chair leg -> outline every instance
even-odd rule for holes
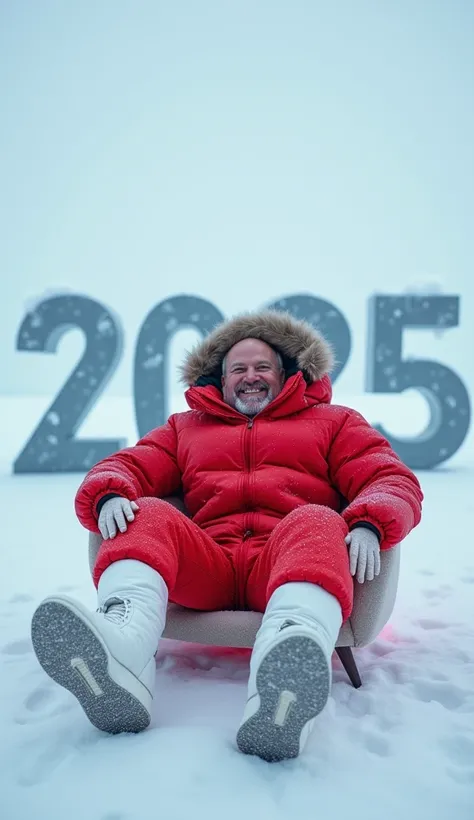
[[[355,688],[361,687],[362,683],[353,653],[351,647],[336,647],[336,651],[351,682]]]

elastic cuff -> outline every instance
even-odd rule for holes
[[[352,524],[350,528],[350,532],[357,527],[365,528],[371,531],[376,534],[380,542],[382,538],[382,534],[378,528],[370,522],[364,521],[359,521]]]
[[[121,494],[115,493],[108,493],[100,498],[96,505],[96,513],[98,518],[99,516],[102,508],[107,501],[115,497],[123,497],[119,495]]]

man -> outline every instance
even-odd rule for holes
[[[328,344],[309,324],[282,313],[265,311],[236,317],[220,325],[187,356],[183,369],[189,412],[178,413],[138,442],[93,466],[76,495],[76,512],[83,526],[104,536],[94,569],[99,609],[92,614],[80,603],[60,594],[46,599],[33,615],[32,636],[37,657],[48,674],[76,696],[94,726],[109,732],[140,731],[150,723],[155,671],[155,652],[164,628],[168,600],[198,610],[249,608],[264,613],[251,658],[248,699],[236,743],[243,752],[278,761],[299,755],[317,716],[327,702],[331,684],[331,658],[341,625],[351,615],[354,574],[360,583],[372,580],[380,569],[380,551],[398,544],[420,520],[422,495],[417,479],[395,454],[386,440],[352,409],[331,405],[330,367],[333,359]],[[161,499],[182,491],[189,517]]]

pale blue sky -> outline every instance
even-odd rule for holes
[[[0,392],[54,394],[68,373],[82,342],[66,339],[57,358],[14,353],[15,333],[29,301],[49,290],[68,288],[101,300],[120,313],[126,332],[125,356],[109,389],[123,394],[131,391],[131,365],[137,329],[151,306],[169,295],[186,291],[210,299],[227,315],[294,292],[310,292],[335,302],[346,315],[354,333],[353,355],[344,375],[348,389],[363,389],[367,298],[374,290],[397,292],[424,278],[438,281],[446,291],[463,293],[462,327],[436,342],[436,357],[455,367],[468,382],[473,376],[474,322],[473,250],[474,176],[474,4],[466,0],[330,0],[141,2],[102,0],[2,2],[0,6],[0,166],[2,319],[0,329],[2,355]],[[417,343],[422,353],[433,352],[433,335],[424,333]]]

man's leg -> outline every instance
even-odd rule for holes
[[[349,616],[352,606],[353,582],[350,574],[347,547],[344,542],[347,526],[341,517],[330,509],[314,505],[307,505],[286,516],[273,532],[250,572],[247,585],[247,605],[265,613],[256,640],[251,660],[248,699],[242,723],[237,736],[238,747],[245,753],[258,755],[267,760],[281,760],[297,756],[302,750],[316,717],[326,705],[331,685],[331,658],[343,619]]]
[[[235,590],[234,574],[228,551],[219,545],[197,525],[170,504],[159,499],[147,497],[138,499],[139,509],[135,514],[135,521],[128,525],[127,531],[103,542],[99,550],[93,574],[94,582],[98,586],[103,572],[114,562],[127,558],[132,558],[150,566],[162,576],[168,589],[170,601],[190,608],[202,610],[215,610],[233,607]]]
[[[49,675],[76,696],[91,722],[98,728],[112,733],[141,731],[150,723],[155,674],[155,653],[164,628],[168,598],[189,607],[210,609],[233,605],[234,575],[225,551],[191,521],[170,505],[157,499],[139,499],[140,509],[125,532],[103,542],[99,552],[94,572],[99,609],[91,613],[80,602],[63,595],[49,596],[35,611],[32,623],[32,641],[38,660]]]

